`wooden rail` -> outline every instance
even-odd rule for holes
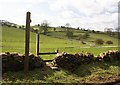
[[[54,60],[43,60],[43,62],[52,62]]]
[[[38,53],[38,55],[42,55],[53,54],[58,54],[55,52],[49,52],[47,53]]]
[[[42,53],[38,53],[38,55],[44,55],[51,54],[55,54],[59,53],[59,50],[56,50],[56,52],[52,52]]]

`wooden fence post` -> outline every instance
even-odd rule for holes
[[[59,53],[59,50],[57,48],[56,53]]]
[[[25,55],[24,68],[24,72],[27,73],[29,69],[29,49],[30,35],[30,24],[31,20],[30,17],[31,13],[29,12],[27,12],[26,19],[26,27],[25,40]]]
[[[39,55],[39,36],[40,36],[39,32],[36,36],[36,54]]]

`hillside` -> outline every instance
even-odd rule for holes
[[[82,44],[80,40],[76,40],[76,37],[74,37],[70,39],[66,36],[64,32],[50,30],[47,34],[48,35],[45,35],[41,34],[40,37],[40,51],[43,52],[52,52],[56,50],[57,49],[59,49],[61,53],[62,52],[76,53],[79,52],[77,53],[84,52],[90,52],[95,54],[96,55],[97,55],[102,52],[109,50],[113,50],[118,48],[116,47],[101,47],[96,45],[91,47],[90,44],[94,44],[94,41],[99,38],[101,38],[105,41],[110,40],[114,43],[110,45],[112,46],[116,46],[118,45],[118,41],[117,39],[104,34],[90,33],[89,32],[90,36],[86,39],[83,39],[84,42],[86,42],[86,44]],[[3,26],[2,29],[2,52],[8,51],[13,52],[24,53],[25,37],[25,31],[20,29],[11,27]],[[30,37],[31,35],[30,42],[30,52],[36,54],[36,34],[32,32],[31,31]],[[74,36],[79,36],[77,35],[85,33],[85,31],[80,31],[74,30]],[[108,46],[107,44],[103,44],[105,45],[101,45],[104,46]],[[47,57],[43,57],[46,58],[50,58],[51,56]]]
[[[52,85],[54,84],[52,83],[79,83],[79,84],[83,83],[90,84],[94,83],[96,84],[101,83],[110,82],[110,84],[114,83],[118,83],[120,78],[120,73],[118,69],[120,69],[119,61],[114,61],[112,62],[95,62],[87,64],[83,64],[79,66],[78,67],[73,73],[68,70],[61,68],[59,68],[59,71],[56,71],[49,68],[49,66],[47,67],[35,69],[31,71],[30,70],[26,76],[24,73],[24,71],[12,72],[10,71],[4,74],[3,75],[2,83],[7,83],[48,83]],[[74,38],[70,39],[65,36],[64,32],[55,31],[57,32],[52,31],[48,31],[50,32],[46,35],[41,34],[40,37],[40,51],[43,52],[52,52],[59,48],[60,52],[64,52],[63,51],[71,53],[79,53],[84,52],[82,53],[89,52],[95,54],[93,55],[98,55],[99,53],[104,52],[110,50],[115,50],[119,48],[115,47],[110,47],[106,44],[98,46],[91,47],[90,48],[89,43],[93,43],[92,44],[95,42],[91,42],[98,38],[102,38],[104,40],[109,40],[113,41],[113,44],[110,46],[117,46],[117,39],[110,37],[104,34],[102,34],[90,33],[90,34],[89,38],[88,38],[83,41],[88,43],[86,44],[82,44],[81,41],[77,40]],[[3,52],[7,51],[12,52],[24,53],[24,48],[25,42],[24,44],[25,31],[17,28],[15,28],[3,26],[1,32],[2,30],[2,40],[1,39],[0,41],[2,41],[2,53]],[[31,36],[30,42],[31,40],[30,47],[30,52],[35,54],[36,42],[36,34],[31,32],[30,34]],[[55,55],[46,55],[44,56],[40,56],[44,59],[53,59],[54,56],[55,58]],[[76,30],[75,34],[78,35],[83,33],[86,31],[78,32]],[[109,47],[104,47],[107,45]]]

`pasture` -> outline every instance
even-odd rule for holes
[[[118,47],[118,41],[117,39],[104,34],[102,34],[90,33],[90,37],[84,40],[87,44],[82,44],[80,40],[79,41],[74,39],[75,38],[71,39],[67,38],[64,32],[58,32],[60,31],[53,32],[55,31],[49,31],[47,35],[45,35],[41,34],[40,37],[40,52],[52,52],[56,50],[57,48],[60,52],[60,53],[64,52],[73,53],[73,54],[75,53],[79,53],[83,52],[81,53],[89,52],[95,54],[93,55],[98,55],[99,53],[104,52],[110,50],[116,50],[118,49],[117,45]],[[23,54],[24,54],[25,38],[25,31],[17,28],[15,28],[3,26],[2,29],[2,47],[1,45],[2,49],[2,52],[7,52],[5,51],[13,52],[17,52]],[[30,34],[30,53],[36,54],[36,34],[32,32]],[[98,38],[102,38],[105,41],[110,40],[114,43],[110,45],[105,44],[103,45],[90,46],[90,44],[95,44],[91,41],[93,41]],[[53,55],[45,55],[41,57],[44,59],[51,59],[55,56]],[[84,31],[74,31],[74,35],[78,35],[82,32],[83,33]],[[104,47],[107,46],[109,47]],[[115,46],[117,47],[114,47]]]
[[[23,71],[15,72],[9,72],[5,74],[3,74],[3,78],[2,82],[5,83],[48,83],[52,85],[54,84],[52,83],[96,83],[111,82],[115,80],[116,79],[117,80],[120,74],[119,70],[120,68],[119,61],[116,61],[111,63],[110,62],[106,62],[100,63],[102,62],[96,62],[79,66],[75,71],[76,72],[72,73],[70,71],[60,68],[60,70],[59,71],[51,70],[51,69],[47,67],[40,69],[36,69],[32,71],[28,71],[30,72],[26,75],[25,76]],[[47,35],[40,34],[40,52],[52,52],[56,50],[57,48],[60,52],[60,53],[64,52],[73,53],[71,54],[80,53],[84,53],[88,52],[92,53],[97,56],[99,53],[104,52],[110,50],[118,50],[118,41],[116,38],[110,37],[104,34],[100,34],[90,33],[90,37],[84,40],[87,44],[82,44],[81,41],[77,40],[74,38],[70,39],[65,36],[64,32],[55,31],[57,32],[51,31],[49,31]],[[17,28],[15,28],[3,26],[1,32],[2,30],[2,40],[0,40],[2,43],[1,48],[2,46],[2,52],[7,52],[5,51],[13,52],[17,52],[23,54],[24,54],[25,39],[25,31]],[[29,34],[31,35],[30,40],[30,52],[34,54],[36,54],[36,34],[32,32]],[[113,44],[109,45],[106,44],[102,45],[90,46],[90,44],[94,44],[94,40],[98,38],[102,38],[105,41],[109,40],[113,41]],[[54,55],[44,55],[40,56],[44,59],[52,59],[56,56]],[[76,36],[82,33],[84,33],[84,31],[74,31],[74,35],[76,35]]]

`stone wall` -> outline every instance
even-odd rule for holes
[[[24,68],[24,63],[25,55],[23,55],[16,53],[11,53],[8,52],[0,54],[0,57],[2,57],[2,73],[9,71],[17,71],[25,69]],[[41,58],[36,56],[32,54],[30,54],[29,57],[29,70],[31,70],[35,68],[42,68],[45,64]]]

